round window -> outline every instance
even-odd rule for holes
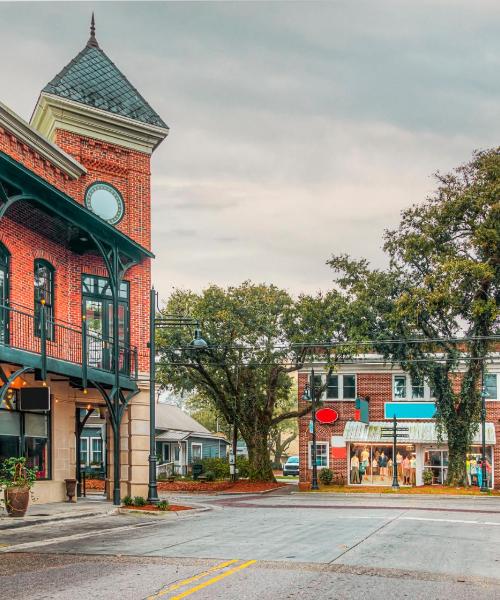
[[[124,203],[121,194],[115,188],[108,184],[100,182],[96,182],[88,187],[85,196],[85,204],[87,208],[102,219],[113,225],[118,223],[122,218],[124,214]]]

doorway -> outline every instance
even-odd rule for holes
[[[108,279],[99,277],[85,275],[83,279],[82,291],[83,313],[86,319],[88,335],[88,366],[109,371],[114,370],[113,339],[113,299]],[[119,372],[128,373],[129,369],[129,356],[126,348],[129,338],[129,316],[128,293],[128,282],[122,282],[119,293],[118,320],[120,349],[119,354]]]

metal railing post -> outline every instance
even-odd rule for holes
[[[47,378],[47,347],[46,314],[46,310],[45,301],[43,298],[40,302],[41,306],[40,315],[40,336],[41,340],[40,344],[41,354],[41,372],[42,380],[45,382]]]
[[[82,315],[82,329],[81,333],[82,337],[82,385],[85,390],[87,387],[87,375],[88,377],[87,368],[87,356],[88,352],[87,345],[88,347],[86,318],[85,315]]]

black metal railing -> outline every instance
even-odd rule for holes
[[[64,322],[48,318],[45,307],[40,307],[40,311],[35,313],[29,309],[0,304],[0,345],[27,351],[63,361],[82,365],[82,371],[86,373],[89,368],[115,373],[114,343],[112,339],[106,338],[88,329],[86,322],[82,319],[82,328],[77,328]],[[137,349],[123,342],[119,342],[119,348],[118,369],[121,374],[137,379],[138,374]]]

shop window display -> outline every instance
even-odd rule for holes
[[[396,467],[400,485],[416,485],[416,460],[415,449],[413,445],[397,446],[395,459],[394,461],[392,445],[377,444],[352,445],[350,449],[350,471],[349,480],[351,484],[378,485],[391,485],[394,473]]]
[[[483,475],[482,468],[482,450],[480,446],[472,446],[471,450],[468,454],[466,463],[468,484],[472,486],[476,486],[481,487],[483,482],[482,479]],[[491,488],[493,487],[492,468],[493,463],[492,460],[492,447],[486,447],[486,468],[487,486]]]

